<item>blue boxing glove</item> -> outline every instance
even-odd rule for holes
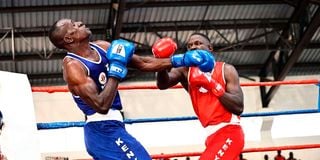
[[[184,54],[180,54],[172,56],[171,58],[171,62],[173,67],[180,67],[184,66],[188,67],[193,66],[198,66],[202,72],[210,72],[214,68],[215,62],[214,56],[209,52],[205,50],[191,50],[189,51],[188,51]]]
[[[212,53],[209,52],[204,50],[199,50],[199,51],[201,54],[204,60],[203,59],[203,63],[198,66],[201,71],[206,72],[211,72],[215,65],[215,59]]]
[[[135,50],[134,44],[128,41],[121,39],[113,40],[108,50],[107,51],[106,55],[109,60],[109,65],[108,76],[114,77],[120,80],[124,78],[125,78],[126,75],[128,71],[126,67],[126,66],[128,62],[131,58]]]

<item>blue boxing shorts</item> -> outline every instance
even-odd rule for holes
[[[123,122],[116,120],[106,120],[102,121],[95,121],[87,122],[84,127],[84,136],[86,148],[88,153],[96,160],[151,160],[150,156],[144,147],[131,135],[126,131],[125,127]]]

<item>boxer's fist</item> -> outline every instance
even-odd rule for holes
[[[119,40],[113,40],[111,44],[107,51],[107,58],[108,58],[110,62],[117,62],[126,65],[131,58],[135,50],[135,48],[134,44],[128,41],[121,39],[117,39]]]
[[[159,58],[167,58],[172,56],[173,54],[177,49],[177,44],[170,38],[163,38],[158,40],[153,44],[152,48],[152,52],[154,56],[154,57]]]
[[[213,79],[212,78],[211,73],[204,73],[198,70],[199,71],[192,72],[192,74],[190,76],[189,82],[191,86],[202,87],[209,91],[212,91],[215,96],[220,97],[225,94],[225,90],[220,83],[219,83]]]
[[[197,66],[204,72],[211,72],[215,64],[215,60],[212,54],[209,52],[205,50],[191,50],[189,51],[188,51],[184,54],[180,54],[172,56],[171,59],[172,66],[175,67],[187,66],[188,67],[193,66]]]
[[[206,72],[211,72],[215,65],[215,59],[212,53],[209,52],[205,50],[195,50],[201,55],[203,59],[203,63],[198,66],[199,67],[201,71]]]
[[[127,70],[126,66],[128,62],[131,58],[134,52],[135,48],[133,43],[127,41],[122,39],[117,39],[119,40],[114,40],[107,51],[107,57],[109,61],[109,65],[108,76],[115,77],[121,80],[122,79],[126,76],[127,72]]]

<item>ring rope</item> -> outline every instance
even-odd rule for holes
[[[240,86],[246,87],[249,86],[270,86],[283,85],[302,84],[318,84],[316,85],[320,86],[320,80],[316,79],[312,79],[308,80],[294,80],[280,81],[260,82],[240,83]],[[43,86],[39,87],[32,87],[32,92],[46,92],[50,93],[59,92],[69,92],[67,86],[48,86],[44,87]],[[125,90],[144,89],[158,89],[158,87],[154,85],[132,85],[130,86],[119,86],[118,89],[121,90]],[[171,87],[171,89],[175,89],[184,88],[180,85],[176,85],[176,86]]]
[[[199,119],[195,116],[182,116],[180,117],[169,117],[153,118],[149,118],[129,119],[124,119],[124,123],[129,124],[137,123],[154,122],[173,121],[180,121],[195,120]],[[320,110],[316,109],[309,109],[305,110],[293,110],[274,112],[265,112],[249,113],[245,113],[240,116],[242,117],[253,117],[266,116],[270,116],[298,114],[316,113],[320,112]],[[69,128],[70,127],[83,127],[85,123],[84,121],[79,121],[75,122],[59,122],[41,123],[37,123],[37,126],[38,130],[49,129]]]
[[[269,147],[251,148],[245,148],[242,152],[242,153],[261,152],[265,152],[281,150],[298,150],[307,149],[320,148],[320,144],[305,144],[303,145],[290,145],[273,147]],[[165,154],[163,153],[159,154],[155,154],[151,155],[151,158],[154,159],[165,159],[181,157],[192,157],[199,156],[203,153],[201,152],[183,152],[181,153],[175,153]],[[85,160],[93,160],[91,159],[82,159]]]
[[[319,92],[318,97],[318,108],[320,111],[320,83],[316,84],[318,85],[318,94]]]
[[[243,150],[242,152],[244,153],[255,152],[265,152],[269,151],[286,150],[296,150],[305,149],[320,148],[320,144],[306,144],[302,145],[291,145],[272,147],[252,148],[248,148]],[[188,152],[184,153],[180,153],[162,154],[157,154],[150,156],[154,159],[166,158],[181,157],[191,156],[191,157],[195,156],[199,156],[203,153],[201,152]]]

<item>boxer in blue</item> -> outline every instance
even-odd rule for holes
[[[75,102],[81,111],[86,115],[87,119],[84,128],[84,138],[87,151],[95,160],[150,160],[151,158],[145,148],[131,135],[126,131],[120,111],[122,107],[120,96],[117,89],[119,84],[125,77],[127,73],[127,64],[142,71],[155,72],[173,67],[190,66],[200,66],[204,67],[208,66],[210,68],[213,62],[206,54],[200,53],[193,53],[176,55],[169,58],[163,58],[143,57],[134,54],[135,48],[133,43],[121,39],[115,40],[110,44],[109,42],[100,40],[94,42],[90,42],[91,31],[81,22],[76,22],[70,19],[61,19],[54,23],[49,32],[49,40],[58,48],[68,50],[67,56],[63,59],[63,77],[66,82]],[[173,42],[159,49],[169,52],[175,52],[176,46]]]

